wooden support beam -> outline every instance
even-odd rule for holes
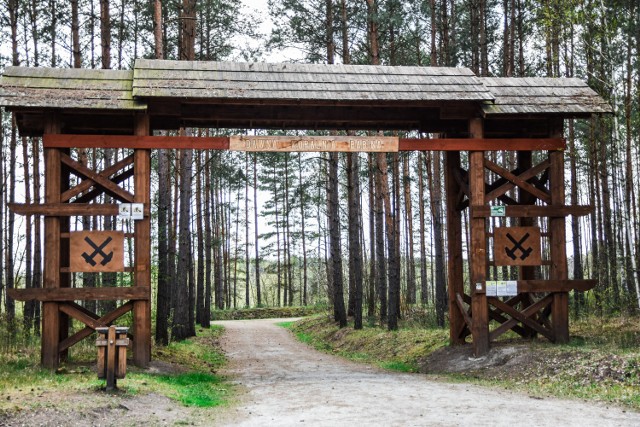
[[[548,160],[546,160],[533,167],[528,168],[518,176],[521,180],[527,181],[548,169],[550,164]],[[494,189],[486,195],[485,199],[488,202],[493,200],[504,194],[512,189],[517,185],[513,183],[508,181],[507,182]],[[521,157],[520,153],[524,152],[519,152],[518,156]]]
[[[558,279],[554,280],[550,279],[551,280],[518,280],[518,292],[568,292],[572,290],[585,291],[592,289],[596,286],[597,282],[596,280],[580,280]]]
[[[93,181],[94,185],[100,186],[108,194],[122,202],[133,203],[133,194],[125,190],[107,178],[81,164],[65,154],[61,154],[61,161],[70,168],[72,173],[86,179]]]
[[[139,135],[67,135],[45,134],[43,138],[43,144],[45,148],[118,148],[141,149],[187,149],[228,150],[230,137],[159,136]],[[567,147],[564,138],[498,138],[490,139],[471,137],[473,138],[457,138],[415,139],[403,138],[399,139],[399,151],[514,151],[521,150],[538,151],[563,150]]]
[[[229,148],[229,137],[205,137],[171,136],[127,135],[59,135],[45,134],[43,137],[43,146],[46,148],[59,148],[63,147],[74,148],[118,148],[141,149],[147,150],[152,149],[184,149],[225,150]]]
[[[8,207],[15,213],[19,215],[42,215],[46,217],[88,216],[117,216],[119,211],[118,204],[77,203],[47,203],[43,204],[9,204]],[[147,218],[150,214],[150,207],[145,204],[144,215]]]
[[[509,151],[526,150],[535,151],[564,150],[566,147],[566,141],[562,138],[505,138],[487,139],[480,137],[473,137],[469,138],[450,138],[428,139],[400,139],[399,151]]]
[[[569,215],[580,216],[584,216],[592,213],[594,209],[593,206],[559,206],[554,204],[549,206],[525,205],[506,206],[505,217],[539,217],[564,218]],[[471,218],[484,218],[491,217],[491,207],[483,205],[471,205]]]
[[[96,320],[96,323],[99,327],[104,326],[108,326],[120,317],[133,309],[133,301],[129,301],[111,312]],[[94,332],[93,328],[88,326],[59,343],[60,351],[64,351],[79,342],[83,339],[89,336]]]
[[[467,327],[470,329],[472,328],[472,320],[467,311],[466,307],[464,306],[463,299],[459,293],[457,293],[455,298],[455,302],[459,310],[463,317],[463,319]]]
[[[472,299],[472,330],[474,353],[477,358],[489,352],[489,325],[487,297],[484,291],[487,271],[487,258],[486,221],[484,217],[472,217],[471,222],[471,243],[470,252]],[[469,184],[471,198],[470,202],[472,206],[485,205],[485,170],[484,163],[485,153],[481,151],[471,151],[469,155]],[[481,138],[483,134],[483,120],[475,119],[470,122],[470,132],[472,137]]]
[[[61,202],[67,202],[73,197],[88,190],[90,188],[95,185],[94,181],[90,179],[85,179],[75,186],[64,192],[61,196]],[[111,166],[98,173],[98,175],[105,179],[109,179],[109,177],[125,167],[133,163],[133,156],[131,155]]]
[[[550,195],[531,184],[521,177],[512,173],[508,170],[485,158],[485,167],[495,173],[509,181],[512,184],[526,191],[540,200],[548,204],[550,203]]]
[[[526,308],[519,312],[525,317],[531,317],[551,304],[552,304],[553,297],[551,295],[547,295],[547,296],[539,300]],[[514,328],[519,321],[512,317],[509,321],[503,323],[497,328],[491,332],[491,339],[495,339],[507,331]],[[495,298],[490,299],[492,302],[498,299]]]
[[[549,275],[551,280],[566,280],[568,276],[568,266],[566,252],[566,220],[563,216],[549,219],[550,247],[550,258],[552,262]],[[567,343],[569,339],[569,315],[568,296],[567,292],[555,292],[554,296],[551,315],[555,343]],[[551,163],[550,170],[550,186],[553,205],[561,207],[565,205],[564,159],[564,152],[549,152],[549,158]],[[562,132],[562,127],[558,126],[558,133]]]
[[[452,345],[464,344],[465,340],[460,336],[459,332],[466,321],[467,314],[457,303],[457,296],[464,293],[462,245],[462,231],[461,214],[458,208],[461,187],[457,176],[460,172],[460,152],[446,152],[445,187],[446,199],[448,254],[448,286],[449,308],[450,341]]]
[[[150,292],[151,286],[151,230],[150,217],[146,216],[143,220],[135,221],[134,257],[135,263],[134,283],[135,287]],[[134,364],[140,367],[147,367],[151,359],[151,305],[149,300],[139,300],[134,303],[133,317],[134,323],[134,331],[133,354]],[[149,149],[136,149],[134,153],[134,202],[144,204],[145,208],[150,207],[151,201],[151,154]],[[135,134],[139,137],[146,137],[149,132],[149,119],[147,115],[140,114],[136,118]]]
[[[56,217],[47,217],[44,221],[44,249],[43,288],[53,292],[59,290],[61,282],[59,269],[61,260],[60,253],[60,220]],[[59,364],[60,323],[61,318],[57,302],[44,302],[42,309],[41,362],[44,367],[50,369],[56,369]],[[44,176],[45,190],[44,199],[46,204],[59,204],[61,191],[61,172],[60,151],[56,149],[50,149],[44,148]],[[53,113],[46,117],[45,132],[52,134],[59,133],[60,123],[57,114]]]
[[[87,313],[79,308],[80,306],[74,303],[63,303],[59,305],[60,311],[79,321],[83,323],[87,326],[93,329],[100,326],[96,320],[97,320],[95,316],[92,316]]]
[[[96,300],[139,300],[148,301],[150,298],[150,289],[141,287],[107,287],[85,288],[39,288],[17,289],[7,290],[7,294],[13,298],[20,301],[29,301],[33,300],[47,302],[75,301]]]
[[[551,341],[553,341],[553,332],[548,330],[538,323],[529,318],[541,308],[534,310],[534,307],[539,307],[535,304],[530,306],[525,311],[521,312],[497,298],[489,298],[489,303],[512,317],[512,321],[519,322],[540,333],[546,337]],[[506,322],[493,332],[497,338],[497,331],[502,330],[506,331],[511,328],[510,322]],[[505,325],[510,325],[507,329]]]
[[[80,203],[87,203],[95,199],[99,196],[105,192],[101,187],[97,187],[92,190],[76,198],[73,203],[75,204]],[[117,175],[110,180],[116,184],[119,184],[125,181],[134,175],[134,169],[130,168],[125,171]]]

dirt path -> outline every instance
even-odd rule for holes
[[[390,426],[455,426],[460,425],[491,426],[531,425],[544,426],[640,426],[640,414],[598,404],[554,399],[535,399],[525,395],[464,384],[451,384],[433,381],[422,375],[386,372],[318,352],[295,340],[287,330],[276,325],[278,320],[240,321],[215,322],[227,328],[222,343],[230,362],[228,371],[245,390],[239,405],[227,414],[228,425],[258,426],[291,425],[335,426],[373,425]]]

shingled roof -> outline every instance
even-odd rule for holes
[[[7,67],[2,77],[0,88],[0,97],[1,105],[11,107],[96,109],[111,110],[138,110],[146,108],[146,103],[134,99],[132,93],[133,71],[111,70],[77,69],[43,68]]]
[[[183,97],[205,99],[265,99],[318,101],[451,101],[456,100],[479,101],[489,101],[493,98],[480,81],[468,68],[416,67],[326,64],[200,62],[194,61],[146,60],[139,59],[135,62],[133,92],[134,97],[150,98],[155,97]]]
[[[484,103],[483,110],[486,116],[534,114],[558,114],[566,116],[577,115],[586,115],[594,113],[608,113],[612,112],[611,106],[582,80],[575,78],[549,78],[530,77],[526,78],[481,78],[480,80],[495,98],[494,103]]]

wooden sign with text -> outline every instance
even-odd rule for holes
[[[538,266],[542,264],[541,259],[541,236],[539,227],[500,227],[494,229],[494,255],[495,265],[502,266]]]
[[[120,231],[81,231],[70,233],[70,271],[75,272],[117,272],[124,271],[124,233]]]
[[[386,152],[397,152],[399,147],[399,137],[392,137],[372,136],[367,137],[351,136],[230,136],[229,150],[238,151],[263,152]]]

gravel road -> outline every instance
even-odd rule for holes
[[[425,375],[393,373],[318,352],[295,339],[288,330],[275,325],[283,319],[215,322],[227,328],[222,343],[230,362],[226,373],[232,376],[243,391],[239,404],[225,415],[222,424],[238,426],[289,426],[293,425],[332,426],[501,426],[524,425],[547,426],[640,426],[640,414],[615,407],[588,402],[544,398],[533,398],[528,395],[464,384],[454,384],[431,380]]]

